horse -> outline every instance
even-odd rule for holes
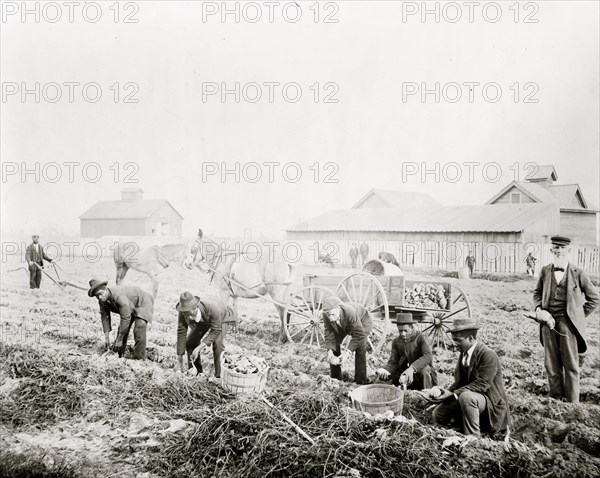
[[[113,256],[116,268],[116,282],[118,286],[125,277],[129,269],[132,269],[147,275],[152,280],[153,286],[153,295],[155,299],[158,291],[158,281],[155,277],[173,262],[183,265],[184,259],[186,258],[187,246],[184,244],[171,244],[163,246],[153,246],[141,251],[136,243],[118,243],[113,250]]]
[[[204,235],[200,228],[197,236],[184,263],[186,267],[190,269],[195,266],[203,272],[207,272],[201,265],[206,264],[211,275],[211,282],[215,284],[218,289],[220,298],[227,304],[232,300],[236,327],[239,322],[237,310],[237,302],[238,298],[252,299],[269,297],[277,309],[281,320],[282,340],[285,340],[284,323],[285,304],[290,296],[291,287],[294,280],[294,268],[274,248],[269,250],[268,254],[261,250],[257,252],[258,256],[254,257],[238,249],[231,250]]]

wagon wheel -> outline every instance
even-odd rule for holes
[[[326,287],[310,285],[303,288],[295,294],[291,296],[286,305],[283,316],[286,320],[283,325],[286,337],[291,342],[297,342],[319,347],[324,346],[324,326],[322,314],[322,302],[326,298],[334,295],[332,291]]]
[[[471,318],[471,307],[467,296],[460,286],[453,284],[451,285],[450,311],[430,312],[431,320],[431,324],[422,331],[430,335],[432,346],[439,347],[441,343],[447,351],[448,345],[453,348],[453,343],[450,330],[450,326],[453,319],[458,316]]]
[[[336,291],[338,297],[345,302],[356,302],[366,307],[370,311],[373,324],[373,329],[367,340],[371,349],[371,353],[375,355],[379,354],[386,340],[388,330],[389,318],[389,307],[387,297],[384,289],[379,281],[376,277],[366,272],[358,272],[348,276],[342,280]],[[347,345],[349,338],[346,339],[343,345]]]

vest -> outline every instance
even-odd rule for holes
[[[567,273],[565,272],[560,283],[557,284],[556,279],[553,272],[551,272],[552,275],[549,308],[549,313],[554,317],[562,316],[566,315],[567,301]]]

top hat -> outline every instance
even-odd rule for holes
[[[478,320],[473,318],[465,317],[467,318],[457,318],[453,319],[452,324],[450,327],[450,332],[452,333],[461,331],[466,330],[478,330],[481,326]]]
[[[412,313],[396,313],[396,314],[395,318],[390,322],[397,324],[398,325],[411,325],[416,323],[413,319]]]
[[[108,282],[109,281],[101,281],[94,279],[93,279],[89,281],[90,288],[88,291],[88,296],[91,297],[95,296],[96,292],[101,288],[105,288]]]
[[[200,299],[198,296],[194,296],[188,291],[184,291],[180,296],[180,301],[176,305],[176,310],[180,312],[186,312],[191,311],[196,308],[200,301]]]
[[[566,246],[570,245],[571,241],[570,237],[556,235],[558,236],[552,236],[551,238],[551,242],[553,245],[562,246]]]
[[[336,296],[332,296],[324,299],[322,303],[322,310],[324,311],[328,311],[336,308],[343,304],[342,300],[338,297]]]

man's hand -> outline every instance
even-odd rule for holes
[[[204,347],[206,347],[206,346],[203,342],[199,342],[201,343],[193,350],[191,355],[190,357],[192,362],[195,362],[200,355],[201,352]]]
[[[546,323],[546,324],[550,329],[554,329],[555,327],[555,319],[551,316],[550,316]]]
[[[548,311],[544,310],[540,308],[536,312],[536,320],[541,323],[548,323],[551,319],[552,321],[554,320]]]
[[[453,392],[450,391],[446,389],[441,389],[441,395],[439,395],[436,399],[432,399],[433,402],[439,403],[443,402],[449,398],[454,396]]]
[[[390,376],[391,378],[391,373],[387,370],[383,368],[380,368],[376,370],[376,374],[378,375],[379,379],[384,380],[389,380]]]
[[[401,377],[400,376],[401,381],[404,381],[407,385],[411,385],[413,383],[414,375],[415,370],[411,367],[410,367],[402,373]],[[401,379],[405,377],[405,381]]]
[[[328,352],[327,358],[330,365],[340,365],[340,358],[336,357],[334,354],[333,350],[329,349]]]

